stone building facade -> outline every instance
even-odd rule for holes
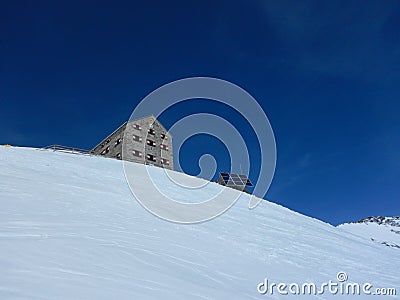
[[[161,167],[173,170],[173,158],[172,137],[159,121],[153,115],[136,120],[127,122],[123,124],[90,151],[91,154],[118,159],[123,159],[129,161]],[[128,139],[123,143],[123,138]],[[122,149],[123,144],[125,148]]]

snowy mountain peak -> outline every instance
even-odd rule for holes
[[[360,220],[354,223],[375,223],[379,225],[387,225],[395,227],[400,227],[400,216],[387,217],[383,216],[371,216]]]

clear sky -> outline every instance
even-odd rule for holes
[[[278,155],[276,174],[266,198],[300,212],[334,224],[358,219],[371,215],[400,215],[400,36],[400,1],[388,1],[221,1],[204,1],[0,1],[0,143],[36,147],[57,144],[69,145],[89,149],[128,118],[134,108],[147,94],[164,84],[184,77],[207,76],[228,80],[242,87],[257,99],[268,116],[275,133]],[[180,153],[184,170],[194,175],[199,171],[197,158],[207,152],[221,159],[219,169],[224,168],[225,149],[216,139],[198,136],[187,141]],[[185,115],[196,112],[218,113],[241,128],[248,144],[254,143],[252,132],[234,112],[205,101],[201,107],[188,104],[173,109],[160,120],[168,127]]]

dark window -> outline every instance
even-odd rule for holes
[[[168,151],[168,146],[163,144],[161,144],[160,147],[163,151],[164,150]]]
[[[169,165],[169,161],[167,159],[163,158],[161,158],[161,164],[165,165]]]
[[[151,128],[148,130],[148,133],[150,133],[148,134],[155,135],[155,130]]]
[[[146,156],[148,161],[149,160],[155,162],[156,160],[156,156],[151,154],[147,154]]]
[[[121,160],[122,158],[121,154],[119,153],[117,153],[115,157],[116,157],[116,158]]]
[[[142,157],[142,152],[141,152],[137,150],[133,150],[132,154],[135,156],[140,157]]]
[[[120,138],[115,141],[115,146],[119,145],[122,141],[122,138]]]
[[[137,124],[135,124],[134,123],[133,128],[137,130],[141,130],[141,126]]]
[[[168,138],[165,134],[161,134],[160,136],[161,138],[166,140]]]
[[[101,154],[101,155],[105,155],[105,154],[109,153],[109,147],[108,147],[102,151]]]
[[[147,142],[147,145],[155,147],[156,145],[155,141],[154,141],[147,139],[146,144]]]
[[[110,139],[107,139],[105,143],[107,144],[110,143]]]
[[[143,141],[142,140],[142,138],[136,135],[133,135],[133,140],[139,142]]]

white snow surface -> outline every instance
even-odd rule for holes
[[[134,198],[126,182],[121,161],[92,156],[77,155],[30,148],[0,147],[0,299],[297,299],[301,298],[326,299],[348,298],[365,299],[398,299],[400,278],[400,250],[373,243],[369,240],[323,222],[300,214],[266,200],[253,210],[248,209],[248,195],[244,194],[232,208],[218,218],[200,224],[182,225],[164,221],[145,210]],[[260,295],[256,286],[266,278],[273,283],[296,283],[313,282],[317,284],[336,280],[336,274],[342,271],[347,273],[349,282],[370,283],[375,287],[397,288],[397,296],[357,296],[324,294],[308,296],[272,294]],[[202,194],[171,186],[175,193],[194,201],[201,200]],[[224,187],[211,183],[202,192],[206,195]],[[187,175],[187,181],[200,180]],[[145,165],[135,164],[139,171]],[[240,192],[231,190],[231,197]]]

